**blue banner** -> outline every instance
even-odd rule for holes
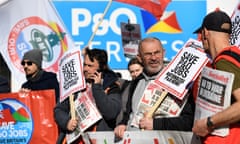
[[[154,36],[159,38],[162,42],[166,51],[165,61],[170,61],[189,38],[195,38],[198,36],[192,32],[198,27],[206,13],[206,0],[172,0],[167,6],[162,17],[158,20],[151,14],[139,7],[123,3],[112,1],[108,10],[107,10],[102,22],[92,40],[90,47],[105,49],[109,55],[109,64],[112,69],[126,69],[129,59],[125,57],[122,46],[120,24],[122,22],[128,23],[128,19],[132,24],[140,24],[142,38],[149,36]],[[53,2],[59,14],[66,26],[77,46],[81,49],[87,46],[101,17],[109,3],[107,0],[83,0],[79,1],[67,0],[54,0]]]

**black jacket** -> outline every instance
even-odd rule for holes
[[[10,86],[9,81],[5,78],[1,76],[0,77],[0,93],[5,93],[10,92]]]
[[[55,73],[43,71],[41,71],[40,74],[38,74],[36,78],[27,80],[23,85],[22,83],[22,88],[26,88],[32,90],[41,90],[54,89],[55,91],[56,98],[55,98],[57,103],[59,99],[59,84]]]
[[[96,103],[96,105],[101,114],[103,118],[96,124],[96,130],[99,131],[112,131],[114,128],[116,124],[116,118],[119,113],[121,109],[121,103],[120,90],[119,86],[116,82],[118,78],[117,77],[113,71],[107,71],[109,72],[104,72],[103,79],[103,85],[99,84],[92,84],[92,93]],[[54,114],[55,120],[58,125],[61,129],[62,132],[66,133],[68,132],[67,128],[67,124],[71,117],[70,116],[70,108],[69,99],[67,99],[62,102],[56,105],[54,109]],[[109,89],[108,90],[107,94],[103,91],[107,89]],[[76,99],[77,95],[75,95]]]
[[[156,130],[172,130],[187,131],[191,131],[192,129],[194,118],[194,116],[195,104],[192,96],[190,95],[188,100],[183,109],[180,115],[181,116],[176,117],[166,118],[154,118],[153,121],[153,129]],[[133,81],[132,82],[130,86],[128,100],[127,105],[127,109],[124,113],[122,121],[119,123],[122,124],[127,125],[129,118],[130,115],[132,111],[131,109],[132,105],[132,97],[135,89],[139,81],[145,77],[141,74]]]

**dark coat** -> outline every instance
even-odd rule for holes
[[[156,130],[172,130],[187,131],[191,131],[192,129],[194,118],[195,102],[194,104],[193,97],[190,95],[188,100],[183,109],[180,115],[181,116],[176,117],[166,118],[154,118],[153,121],[153,129]],[[122,121],[119,123],[122,124],[127,125],[129,118],[130,115],[132,111],[131,109],[132,107],[132,97],[135,89],[139,81],[145,77],[141,74],[133,81],[132,82],[130,86],[128,100],[127,104],[127,108],[125,112],[124,113]]]
[[[120,112],[117,118],[116,124],[119,124],[121,121],[122,120],[124,111],[126,111],[126,106],[128,99],[129,88],[130,86],[131,81],[122,79],[119,79],[120,87],[121,88],[120,93],[122,101],[122,107]]]
[[[22,84],[22,88],[26,88],[32,90],[41,90],[54,89],[55,91],[56,98],[56,102],[58,102],[59,98],[59,85],[56,74],[51,72],[42,71],[42,73],[39,77],[39,78],[32,80],[31,79]]]
[[[95,100],[96,105],[101,114],[103,118],[96,124],[96,130],[99,131],[111,131],[115,128],[116,118],[119,113],[121,109],[121,103],[120,90],[119,86],[116,82],[118,78],[113,71],[107,71],[109,72],[104,72],[103,77],[103,85],[99,84],[92,84],[92,93]],[[69,99],[67,99],[62,102],[56,105],[54,109],[54,114],[55,120],[58,125],[61,129],[62,132],[66,133],[68,132],[67,128],[67,124],[71,117],[70,116],[70,108]],[[103,91],[107,89],[109,89],[107,93],[107,94]],[[76,94],[75,97],[76,99]]]
[[[5,78],[1,76],[0,77],[0,93],[6,93],[10,92],[10,86],[9,81]]]

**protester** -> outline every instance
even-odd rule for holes
[[[139,128],[131,127],[130,123],[131,123],[133,116],[137,109],[137,105],[138,105],[145,88],[149,82],[155,80],[158,75],[163,68],[164,64],[163,59],[164,59],[165,51],[159,39],[152,37],[148,38],[144,38],[139,44],[138,52],[138,56],[139,61],[143,64],[144,68],[143,73],[138,76],[132,83],[130,87],[129,94],[129,98],[127,104],[127,109],[124,113],[123,119],[119,125],[115,128],[114,132],[116,136],[122,138],[124,134],[124,131],[129,130],[138,130],[142,129],[149,130],[171,130],[190,131],[192,127],[194,114],[194,103],[192,97],[188,100],[183,109],[179,117],[151,118],[145,117],[140,120]]]
[[[22,88],[21,91],[37,90],[41,90],[54,89],[55,91],[55,99],[57,103],[59,100],[59,85],[56,74],[51,72],[44,71],[42,68],[42,58],[43,60],[42,51],[39,49],[33,49],[28,51],[24,54],[24,55],[22,59],[21,64],[23,66],[26,76],[27,81],[26,82],[22,84]]]
[[[126,111],[126,104],[128,99],[128,95],[130,84],[131,81],[127,80],[121,79],[121,92],[120,90],[122,101],[122,107],[121,111],[118,116],[117,119],[117,124],[122,120],[123,116],[123,112]],[[133,80],[142,73],[143,69],[143,67],[141,63],[139,62],[137,58],[134,58],[130,59],[130,60],[128,64],[128,70],[131,76],[132,81]]]
[[[230,44],[231,24],[231,20],[229,16],[225,12],[221,11],[212,12],[204,17],[202,25],[198,30],[201,30],[203,36],[207,41],[209,47],[209,51],[213,59],[213,68],[224,71],[230,72],[234,74],[234,80],[232,88],[231,101],[231,105],[224,110],[208,117],[195,121],[192,130],[196,135],[203,137],[203,143],[216,143],[235,144],[240,143],[239,132],[240,134],[240,110],[239,112],[240,104],[240,82],[239,84],[240,78],[240,52],[239,48]],[[222,126],[229,126],[230,130],[229,134],[225,137],[216,136],[210,134],[213,130],[218,128]]]
[[[202,43],[202,47],[205,53],[207,54],[208,58],[208,64],[207,62],[206,67],[211,67],[212,61],[211,54],[210,56],[209,48],[206,38],[202,35],[201,30],[202,29],[198,29],[192,33],[199,35],[198,36],[197,40],[198,40]],[[200,82],[201,75],[199,75],[194,82],[191,91],[192,89],[192,93],[194,100],[195,102],[198,94],[198,89]]]
[[[142,65],[138,60],[137,58],[133,58],[129,61],[128,66],[128,70],[131,76],[132,80],[134,80],[137,76],[141,74],[143,70],[143,66]]]
[[[0,77],[0,93],[6,93],[10,92],[10,86],[9,82],[5,77],[1,76]]]
[[[108,59],[107,54],[105,50],[97,49],[86,49],[84,57],[84,61],[83,70],[86,81],[88,86],[92,87],[92,94],[97,107],[103,118],[93,126],[87,130],[87,131],[92,131],[94,126],[95,131],[112,131],[116,125],[116,119],[121,109],[121,105],[120,88],[117,82],[118,76],[109,68],[108,63]],[[78,124],[78,120],[72,118],[69,114],[70,108],[69,110],[70,105],[68,99],[67,99],[55,106],[54,115],[56,122],[61,129],[64,134],[69,133],[74,131]],[[81,141],[81,137],[77,141]]]

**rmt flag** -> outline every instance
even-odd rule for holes
[[[20,86],[17,86],[21,84],[25,81],[24,71],[20,64],[23,56],[25,52],[34,49],[41,49],[43,54],[43,69],[54,72],[58,72],[58,62],[61,57],[65,51],[74,47],[74,44],[69,35],[58,15],[51,1],[49,0],[7,0],[0,5],[0,16],[2,20],[1,22],[0,29],[1,33],[0,38],[0,51],[6,62],[11,71],[14,87],[18,91]]]

